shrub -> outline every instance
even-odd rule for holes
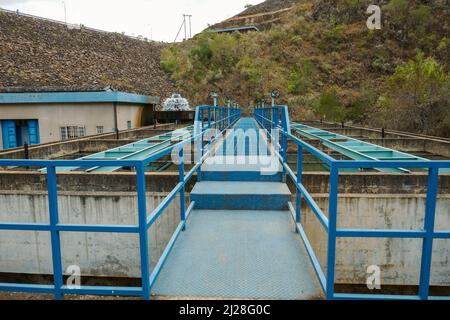
[[[411,18],[415,27],[416,35],[419,36],[424,36],[428,29],[432,21],[432,11],[431,7],[424,5],[420,5],[420,6],[411,12]]]
[[[329,89],[320,95],[320,96],[313,104],[313,109],[316,115],[317,115],[324,119],[336,122],[343,122],[346,118],[346,112],[344,107],[339,98],[335,89]]]
[[[426,58],[423,53],[418,53],[414,59],[398,67],[393,75],[387,79],[385,86],[385,91],[378,103],[380,110],[378,115],[386,126],[401,130],[405,130],[416,131],[428,134],[439,134],[439,131],[446,131],[450,130],[444,122],[447,121],[450,108],[449,91],[450,93],[450,75],[445,71],[444,67],[431,57]]]
[[[322,39],[319,46],[321,50],[325,52],[329,52],[337,50],[341,41],[343,40],[344,25],[339,24],[333,27],[327,29],[323,32]]]
[[[288,83],[288,92],[295,95],[302,95],[307,93],[311,83],[312,69],[313,67],[310,61],[302,61],[299,67],[292,68],[289,78]]]
[[[173,74],[177,71],[178,67],[179,67],[177,61],[177,54],[179,51],[176,47],[172,47],[162,51],[161,56],[161,66],[164,71],[168,73]]]

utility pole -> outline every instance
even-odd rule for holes
[[[184,40],[187,40],[187,30],[186,19],[187,15],[185,14],[183,14],[183,19],[184,31],[185,35]]]
[[[67,10],[65,1],[62,1],[62,2],[64,9],[64,14],[65,24],[67,27]]]
[[[183,14],[183,20],[185,35],[185,40],[192,38],[192,28],[191,21],[192,15],[187,14]],[[189,29],[188,31],[188,26],[187,24],[189,20]],[[187,18],[189,19],[186,19]]]
[[[192,26],[191,21],[192,15],[188,15],[189,19],[189,38],[192,38]]]
[[[192,37],[192,32],[191,19],[192,15],[184,14],[183,15],[183,20],[180,28],[174,41],[175,43],[180,33],[183,29],[184,27],[184,40],[186,40]],[[189,22],[189,29],[188,31],[187,20],[186,18],[188,18]]]

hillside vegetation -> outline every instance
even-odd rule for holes
[[[181,90],[195,103],[204,103],[208,92],[215,90],[219,92],[223,100],[233,99],[243,106],[253,106],[256,100],[263,98],[268,102],[271,90],[277,89],[283,94],[278,103],[287,103],[295,119],[324,119],[341,122],[348,121],[394,129],[450,137],[450,77],[449,73],[450,51],[450,8],[447,0],[424,1],[412,0],[371,1],[361,0],[303,0],[288,11],[280,22],[265,32],[242,34],[222,34],[204,33],[190,41],[173,45],[162,52],[161,66],[168,72]],[[367,15],[366,10],[370,3],[382,6],[382,30],[369,30],[366,25]]]

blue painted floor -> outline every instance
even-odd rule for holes
[[[322,299],[322,294],[299,235],[295,233],[290,213],[286,211],[234,211],[194,210],[187,223],[187,230],[180,235],[152,291],[152,295],[193,298],[289,299]]]

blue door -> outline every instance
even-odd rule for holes
[[[16,148],[17,146],[16,121],[12,120],[2,120],[1,123],[2,127],[3,147],[5,149]]]
[[[39,144],[40,142],[39,127],[38,120],[28,120],[28,128],[29,144],[31,145],[35,144]]]

